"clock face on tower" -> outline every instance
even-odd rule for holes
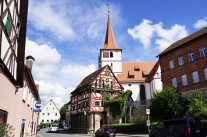
[[[104,58],[108,58],[109,56],[109,52],[103,52],[103,56]]]

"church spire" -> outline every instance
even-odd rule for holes
[[[107,27],[105,40],[104,47],[101,49],[117,49],[121,50],[122,49],[118,47],[116,43],[115,38],[114,36],[112,27],[109,13],[110,11],[108,7],[108,18]],[[108,3],[107,5],[109,6]]]

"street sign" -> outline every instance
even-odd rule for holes
[[[150,109],[146,109],[146,114],[150,115],[148,114],[150,114]]]
[[[41,102],[39,101],[37,101],[35,105],[37,109],[41,108]]]
[[[33,111],[35,112],[41,112],[41,109],[37,109],[35,110]]]
[[[150,120],[147,120],[147,126],[150,126]]]

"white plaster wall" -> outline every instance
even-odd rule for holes
[[[123,83],[125,84],[120,84],[124,87],[124,91],[129,90],[133,91],[132,92],[132,97],[134,101],[140,101],[140,86],[141,84],[145,86],[146,98],[147,100],[151,98],[150,91],[150,84],[148,83]],[[131,84],[131,86],[128,85]]]
[[[120,74],[122,73],[122,69],[121,56],[121,51],[119,50],[102,50],[101,53],[101,61],[100,59],[101,63],[101,67],[104,67],[106,65],[112,66],[110,65],[113,64],[112,67],[112,71],[113,71],[115,75]],[[103,52],[113,52],[113,56],[112,58],[108,57],[110,58],[103,58]]]
[[[42,111],[39,116],[39,123],[43,122],[41,121],[44,120],[44,123],[48,123],[47,121],[48,119],[50,124],[52,119],[54,123],[55,120],[58,120],[60,117],[59,111],[53,103],[54,102],[50,101],[43,107]],[[55,116],[55,113],[57,113],[57,116]],[[49,112],[49,117],[48,115]],[[44,116],[43,114],[44,112]]]

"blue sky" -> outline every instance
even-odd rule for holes
[[[103,46],[104,42],[107,22],[107,8],[106,3],[110,3],[110,15],[116,41],[118,46],[123,49],[122,56],[123,62],[146,62],[157,61],[156,55],[157,55],[164,49],[174,42],[202,28],[207,26],[207,7],[206,9],[207,1],[203,0],[196,1],[192,0],[175,0],[171,1],[161,0],[78,0],[29,0],[29,8],[27,32],[26,55],[30,55],[34,56],[36,60],[33,67],[33,73],[36,83],[40,84],[40,94],[43,104],[52,97],[59,107],[69,101],[69,93],[74,90],[84,77],[97,69],[99,49]]]

